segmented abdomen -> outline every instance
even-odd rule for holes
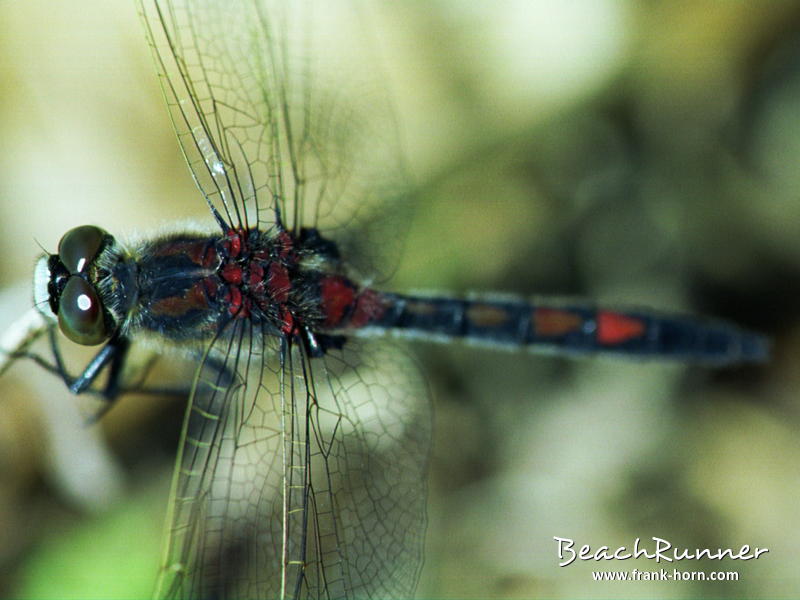
[[[763,361],[768,357],[769,345],[766,338],[721,321],[707,321],[680,315],[660,314],[634,310],[612,310],[585,305],[507,301],[412,297],[392,294],[381,294],[385,310],[367,324],[422,338],[447,340],[457,338],[486,345],[548,349],[564,354],[606,353],[647,358],[673,358],[678,360],[720,364]]]

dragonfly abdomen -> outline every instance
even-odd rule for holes
[[[469,300],[443,297],[433,298],[381,294],[383,311],[367,325],[393,331],[399,334],[438,341],[460,339],[481,345],[512,348],[527,348],[570,355],[599,353],[642,358],[663,358],[717,364],[764,361],[768,355],[768,341],[762,336],[721,321],[706,321],[683,315],[655,314],[624,310],[612,310],[577,304],[557,304],[501,300]]]

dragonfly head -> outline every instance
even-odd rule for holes
[[[113,236],[97,226],[86,225],[71,229],[60,240],[57,254],[43,255],[37,262],[34,278],[34,293],[36,306],[49,319],[56,320],[63,334],[72,341],[84,345],[96,345],[107,341],[116,328],[114,315],[105,306],[100,282],[105,277],[101,258],[108,249],[117,246]]]

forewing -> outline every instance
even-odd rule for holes
[[[300,350],[262,336],[244,324],[238,324],[217,341],[201,367],[199,380],[189,407],[170,509],[170,535],[160,579],[160,593],[177,598],[300,598],[411,597],[421,568],[425,515],[425,475],[430,436],[430,412],[426,391],[413,362],[401,350],[380,344],[376,348],[355,342],[320,359],[310,359]]]
[[[366,276],[381,268],[385,274],[398,258],[411,207],[393,112],[366,17],[342,0],[174,0],[140,0],[141,11],[171,116],[180,143],[195,180],[208,203],[219,211],[229,224],[267,228],[280,217],[289,230],[297,232],[302,227],[317,227],[340,245],[349,262]]]

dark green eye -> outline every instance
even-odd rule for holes
[[[86,267],[96,256],[104,239],[108,234],[102,229],[95,226],[88,225],[76,227],[70,230],[61,238],[58,248],[59,258],[68,271],[73,274],[82,272]]]
[[[58,317],[59,326],[64,335],[74,342],[84,345],[96,345],[101,343],[110,336],[106,327],[101,303],[94,288],[82,278],[78,276],[71,276],[60,295]]]

